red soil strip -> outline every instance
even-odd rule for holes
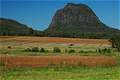
[[[52,64],[56,65],[60,65],[61,63],[66,65],[70,65],[85,66],[93,67],[100,66],[112,66],[117,64],[116,58],[115,60],[113,57],[107,56],[2,56],[4,55],[0,56],[0,62],[1,62],[5,64],[5,67],[9,68],[22,67],[46,67],[51,65]]]
[[[9,41],[22,42],[32,43],[36,42],[43,43],[74,43],[87,44],[106,44],[110,45],[112,43],[107,39],[87,39],[73,38],[65,38],[51,37],[24,37],[26,36],[22,37],[14,37],[16,36],[12,37],[11,36],[9,37],[5,36],[7,37],[0,36],[0,41]]]

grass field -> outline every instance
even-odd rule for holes
[[[96,51],[97,49],[102,48],[107,48],[111,47],[111,42],[110,44],[109,40],[103,39],[87,39],[71,38],[58,38],[42,37],[20,37],[10,36],[2,37],[1,35],[0,40],[0,54],[17,55],[54,55],[52,51],[54,47],[58,47],[63,51],[59,54],[54,54],[57,55],[64,55],[62,54],[67,55],[65,54],[70,55],[72,54],[73,55],[99,55]],[[35,52],[24,52],[23,50],[27,48],[31,48],[34,47],[44,48],[49,51],[45,53]],[[69,52],[65,52],[65,49],[69,50],[71,49],[73,49],[77,52],[69,54],[67,53]],[[79,53],[81,52],[78,52],[82,50],[87,51],[86,53]],[[70,46],[70,44],[74,44],[74,46]],[[10,50],[8,47],[9,45],[11,48]]]
[[[1,80],[120,80],[120,67],[118,66],[114,66],[116,67],[101,67],[103,68],[99,67],[94,68],[80,67],[71,67],[57,68],[53,67],[45,68],[35,68],[37,69],[33,68],[35,69],[31,68],[19,68],[10,70],[6,70],[6,71],[2,73],[5,73],[1,75]]]
[[[0,80],[120,80],[120,52],[116,51],[116,49],[112,49],[111,46],[111,42],[108,41],[110,40],[102,39],[87,39],[69,38],[59,38],[41,37],[23,37],[9,36],[3,37],[5,36],[0,36],[0,56],[12,56],[18,58],[16,57],[23,56],[42,56],[64,56],[76,56],[80,57],[85,56],[88,58],[94,56],[94,57],[98,58],[95,56],[103,56],[113,58],[116,60],[117,64],[113,66],[112,65],[106,66],[96,66],[92,67],[80,65],[78,66],[72,65],[68,65],[70,66],[63,64],[65,65],[51,65],[44,67],[40,68],[40,67],[35,68],[29,67],[21,67],[7,68],[2,62],[0,65]],[[25,49],[30,48],[30,49],[34,47],[43,48],[47,51],[45,52],[36,51],[38,52],[27,51],[24,51]],[[106,48],[111,49],[111,52],[101,53],[95,50],[103,49]],[[56,47],[57,47],[62,51],[58,53],[53,52],[53,48]],[[101,60],[97,59],[96,60],[92,59],[93,61],[93,63],[97,61],[98,61],[97,64],[100,61],[106,62],[104,61],[108,58],[105,58],[105,60],[102,58]],[[16,60],[11,59],[9,60],[8,58],[8,62],[13,61],[11,62],[15,64],[15,62]],[[75,50],[75,52],[70,53],[69,50]],[[88,62],[92,62],[88,59],[87,63]],[[112,61],[108,60],[108,63]],[[77,60],[76,57],[75,60]],[[82,61],[85,62],[85,60]],[[72,46],[70,45],[73,44]],[[25,60],[24,58],[23,61]]]

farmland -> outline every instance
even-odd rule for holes
[[[20,37],[10,36],[2,37],[1,35],[0,40],[0,50],[1,54],[16,55],[64,55],[68,54],[66,55],[72,55],[70,54],[74,55],[100,55],[96,52],[95,52],[97,49],[102,48],[107,48],[111,47],[111,42],[110,44],[109,40],[103,39],[87,39],[71,38],[58,38],[42,37]],[[32,47],[44,48],[48,51],[46,53],[34,52],[36,53],[32,52],[24,52],[23,50],[27,48],[34,48]],[[61,49],[61,53],[59,54],[51,54],[54,47],[57,47]],[[75,49],[76,51],[76,53],[66,54],[69,53],[64,50],[68,49],[66,50]],[[78,53],[83,50],[86,51],[86,54],[84,54],[84,52],[80,54]],[[70,44],[72,44],[75,46],[70,46]],[[8,48],[9,47],[11,48]]]
[[[24,36],[20,37],[12,36],[0,36],[0,60],[1,64],[0,69],[1,70],[0,74],[1,74],[0,78],[3,80],[119,80],[120,78],[120,56],[119,52],[114,49],[111,48],[111,43],[109,40],[105,39],[87,39],[71,38],[67,38],[37,37],[28,37]],[[55,52],[54,49],[56,47],[61,50],[59,52]],[[103,50],[105,49],[109,50],[105,52],[100,52],[100,50]],[[37,49],[37,51],[33,51],[33,49]],[[41,49],[42,48],[45,50],[41,51]]]

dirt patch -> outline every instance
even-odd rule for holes
[[[85,66],[95,67],[98,66],[112,66],[117,64],[117,62],[113,57],[107,56],[0,56],[0,62],[4,63],[6,67],[10,68],[19,67],[46,67],[52,65],[50,64],[55,65],[60,65],[58,64],[66,65],[70,65]]]
[[[15,37],[9,36],[11,37],[7,36],[9,37],[5,36],[7,37],[1,36],[0,37],[0,41],[12,41],[19,42],[20,44],[20,42],[35,43],[39,42],[40,43],[72,43],[87,44],[106,44],[111,45],[111,42],[109,40],[105,39],[87,39],[73,38],[65,38],[51,37],[28,37],[22,36],[24,37],[19,37],[15,36],[17,37],[13,36]]]

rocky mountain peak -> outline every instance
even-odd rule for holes
[[[98,36],[96,37],[100,37],[106,35],[108,38],[109,34],[109,33],[113,32],[117,32],[117,30],[113,29],[110,28],[100,21],[99,19],[90,7],[85,4],[79,4],[70,3],[66,4],[63,8],[56,11],[55,15],[54,15],[51,23],[47,29],[44,31],[46,32],[51,36],[55,36],[59,37],[58,36],[66,37],[70,36],[68,37],[79,37],[84,36],[84,37],[88,36],[90,37],[96,35]]]
[[[83,7],[90,8],[86,5],[81,3],[80,4],[68,3],[67,3],[64,8],[70,8],[79,7]]]
[[[99,20],[97,16],[95,14],[88,6],[84,4],[80,4],[68,3],[69,4],[65,5],[66,6],[62,9],[57,10],[55,15],[54,16],[50,25],[51,26],[56,26],[58,24],[64,25],[65,24],[82,24],[80,23],[84,24],[83,23],[87,24],[85,23],[90,24],[94,24],[98,22],[99,22]]]

